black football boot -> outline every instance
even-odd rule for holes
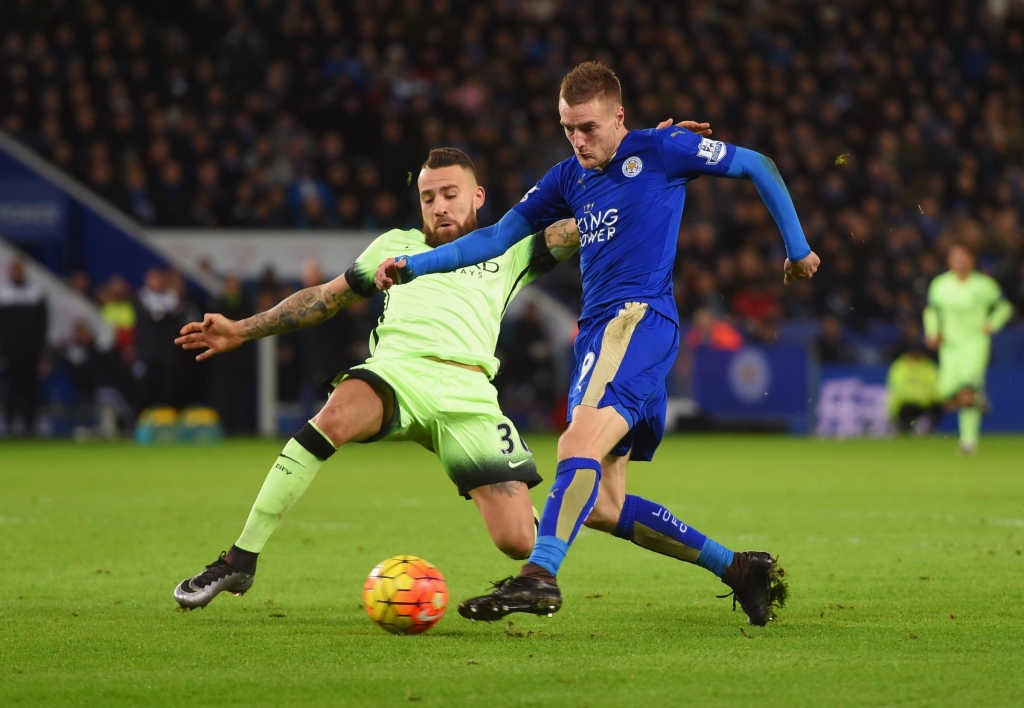
[[[510,577],[494,583],[492,593],[464,601],[459,606],[459,614],[467,619],[491,622],[498,620],[511,613],[518,612],[550,616],[561,608],[562,597],[559,589],[553,578],[549,580],[536,577]]]
[[[733,561],[722,578],[722,582],[732,589],[732,593],[718,596],[722,598],[732,596],[734,611],[737,601],[748,617],[748,625],[762,626],[775,619],[774,609],[784,607],[788,592],[788,586],[784,578],[785,572],[776,558],[763,551],[735,552]]]

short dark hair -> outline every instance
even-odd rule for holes
[[[468,155],[458,148],[450,147],[442,147],[431,150],[425,163],[423,164],[422,169],[436,169],[455,165],[460,166],[472,173],[475,180],[476,178],[476,170],[473,162]]]
[[[579,64],[563,78],[560,88],[560,97],[570,106],[580,105],[598,97],[605,96],[614,100],[617,104],[621,104],[621,84],[615,73],[609,68],[597,61],[590,61]]]

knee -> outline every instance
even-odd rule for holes
[[[312,421],[321,432],[327,436],[336,448],[348,442],[350,435],[346,433],[348,426],[344,414],[340,406],[327,405],[323,408],[313,417]]]
[[[559,460],[567,459],[569,457],[573,456],[574,442],[574,437],[570,431],[566,431],[559,438],[557,446],[557,456]]]
[[[579,429],[571,427],[560,436],[558,443],[557,450],[558,459],[563,460],[572,457],[587,457],[600,459],[601,455],[594,450],[594,446],[590,436],[586,434]]]

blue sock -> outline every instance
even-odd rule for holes
[[[583,523],[592,511],[596,502],[601,474],[600,463],[595,459],[575,457],[560,461],[557,467],[556,476],[544,507],[539,526],[537,541],[528,562],[545,568],[552,576],[556,576],[568,550]]]
[[[614,535],[631,541],[635,544],[652,551],[698,565],[722,577],[732,562],[734,553],[730,550],[680,521],[665,507],[637,496],[627,495]]]

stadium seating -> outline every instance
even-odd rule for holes
[[[381,230],[418,224],[418,207],[409,183],[429,148],[451,143],[473,155],[489,196],[479,220],[488,224],[514,203],[549,166],[569,155],[554,108],[559,77],[579,60],[599,59],[617,70],[623,82],[628,126],[647,127],[667,117],[709,120],[718,138],[759,150],[775,159],[797,205],[808,239],[826,264],[814,281],[783,288],[781,239],[752,185],[724,180],[693,181],[677,245],[677,304],[685,320],[704,309],[737,329],[748,343],[825,346],[822,322],[836,318],[843,343],[826,354],[837,363],[883,364],[920,335],[920,316],[929,280],[943,269],[942,252],[953,239],[969,243],[1020,313],[1024,300],[1024,5],[989,3],[981,13],[967,0],[869,0],[853,4],[721,2],[688,6],[644,0],[627,5],[583,2],[474,3],[463,0],[356,1],[314,0],[160,3],[6,2],[0,36],[0,128],[145,227],[350,228]],[[994,341],[994,363],[1024,363],[1024,330],[1012,326]],[[571,306],[578,302],[579,274],[560,267],[543,285]],[[271,275],[267,283],[245,287],[269,300],[283,292]],[[140,287],[142,268],[127,277]]]
[[[594,57],[614,66],[623,78],[629,125],[648,126],[667,116],[710,120],[718,136],[774,156],[793,193],[812,244],[830,265],[815,285],[783,291],[778,284],[779,239],[751,187],[705,180],[693,187],[680,238],[680,307],[688,316],[710,293],[724,293],[726,311],[746,320],[736,298],[754,289],[782,316],[834,314],[864,331],[870,318],[898,322],[917,318],[923,300],[922,285],[942,264],[927,253],[955,236],[974,243],[1017,305],[1022,304],[1020,227],[1024,202],[1024,99],[1020,90],[1024,60],[1024,10],[1015,2],[1004,16],[972,11],[971,3],[918,0],[840,4],[766,4],[753,8],[738,0],[684,8],[673,3],[639,2],[632,5],[557,2],[488,4],[460,1],[403,3],[400,20],[392,2],[189,2],[174,7],[137,1],[112,5],[94,0],[81,3],[9,3],[2,40],[4,127],[146,224],[207,226],[354,226],[380,229],[417,223],[415,203],[406,183],[427,149],[447,142],[465,148],[476,158],[491,195],[483,223],[511,205],[548,166],[568,155],[553,112],[558,78],[575,62]]]

